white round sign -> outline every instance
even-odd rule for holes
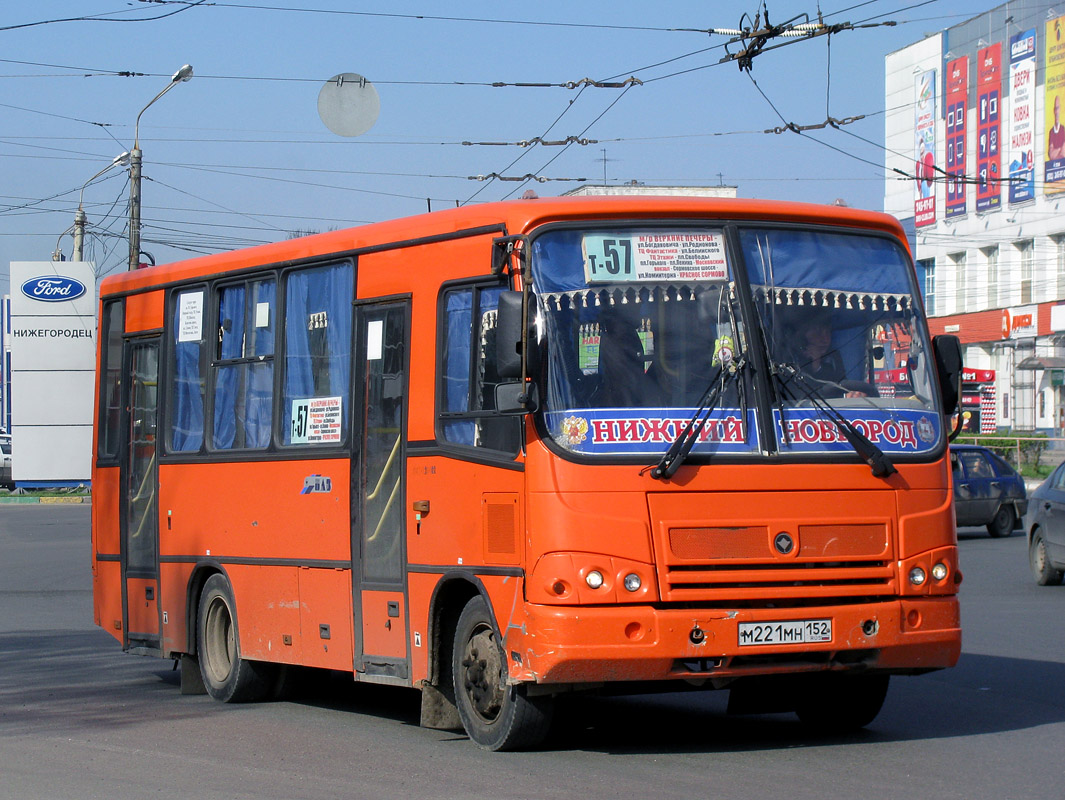
[[[331,78],[321,89],[318,99],[318,112],[322,121],[332,132],[345,137],[359,136],[372,128],[379,116],[380,106],[379,96],[373,85],[364,77],[355,73],[342,73]]]

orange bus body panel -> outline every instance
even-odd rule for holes
[[[130,295],[126,301],[126,332],[136,332],[160,330],[163,326],[163,314],[164,292],[160,290],[152,292]]]

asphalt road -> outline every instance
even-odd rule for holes
[[[313,675],[286,701],[243,706],[218,704],[204,696],[182,696],[170,662],[122,654],[116,640],[92,625],[88,543],[89,507],[0,506],[0,798],[352,798],[818,798],[1058,798],[1065,794],[1065,587],[1036,587],[1028,572],[1023,535],[993,541],[981,530],[964,531],[961,537],[965,642],[959,667],[929,675],[894,679],[884,710],[867,731],[843,738],[810,738],[791,716],[731,717],[725,714],[725,694],[673,694],[572,703],[548,748],[537,752],[494,754],[482,751],[461,736],[418,728],[418,698],[413,691],[360,685],[331,675]]]

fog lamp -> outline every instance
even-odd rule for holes
[[[909,575],[909,581],[915,586],[920,586],[926,581],[926,573],[920,566],[911,568]]]
[[[623,584],[625,589],[631,592],[635,592],[640,589],[642,582],[640,576],[635,573],[629,573],[624,577]]]
[[[598,589],[603,585],[604,581],[602,573],[597,570],[593,570],[588,572],[585,578],[587,585],[592,589]]]
[[[937,581],[942,581],[947,577],[948,569],[946,565],[942,562],[937,562],[932,568],[931,573],[933,578]]]

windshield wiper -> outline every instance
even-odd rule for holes
[[[699,406],[658,463],[649,469],[652,478],[666,480],[674,474],[690,453],[729,382],[735,380],[745,367],[745,360],[741,358],[730,362],[725,366],[719,366],[699,402]],[[746,429],[746,418],[743,424]]]
[[[852,423],[830,404],[811,379],[790,363],[777,363],[775,371],[782,390],[787,389],[792,382],[799,387],[815,408],[834,423],[855,451],[871,468],[873,476],[886,477],[898,472],[889,458]],[[781,408],[781,425],[786,433],[787,427]],[[787,380],[781,374],[789,376]]]

